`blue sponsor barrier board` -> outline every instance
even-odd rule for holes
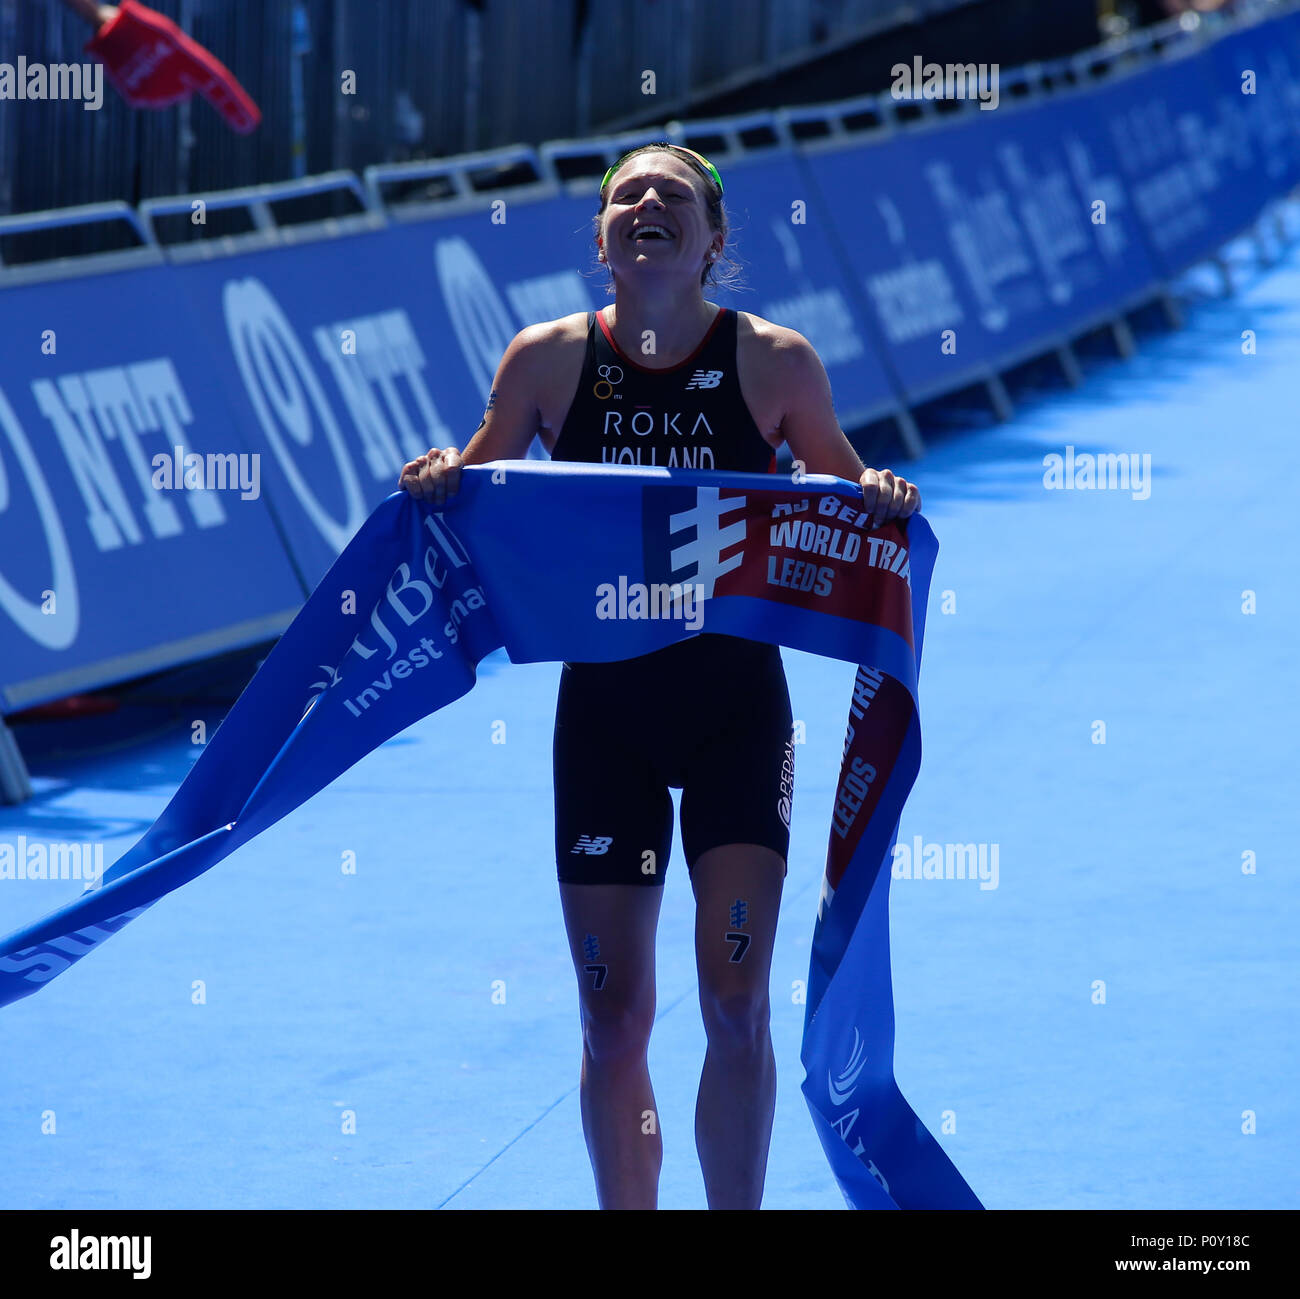
[[[1206,258],[1246,228],[1275,190],[1269,191],[1237,88],[1223,92],[1221,79],[1212,71],[1213,47],[1126,77],[1109,87],[1098,103],[1162,276],[1169,277]]]
[[[737,244],[745,281],[753,292],[708,291],[708,298],[737,310],[748,311],[801,333],[811,342],[825,366],[841,424],[856,427],[899,407],[899,395],[881,358],[872,327],[858,295],[844,285],[842,265],[809,197],[807,178],[793,154],[782,151],[725,166],[725,202],[733,225],[729,241]]]
[[[1244,121],[1256,155],[1254,198],[1259,206],[1300,182],[1300,46],[1293,38],[1300,30],[1300,14],[1289,17],[1286,24],[1269,23],[1226,36],[1213,46],[1205,65],[1221,116],[1239,115]]]
[[[996,112],[972,110],[949,122],[895,134],[847,152],[815,151],[807,160],[825,209],[834,214],[844,254],[876,317],[880,332],[909,399],[918,400],[968,384],[1112,314],[1149,289],[1155,277],[1109,143],[1092,118],[1093,95]],[[1104,220],[1098,220],[1097,200],[1105,203]]]
[[[296,564],[308,583],[314,586],[377,503],[394,490],[401,465],[435,446],[466,446],[478,424],[502,353],[517,331],[529,323],[597,306],[598,280],[581,274],[585,261],[578,207],[570,201],[510,201],[504,208],[473,213],[394,226],[383,231],[181,265],[175,269],[204,331],[209,354],[249,441],[265,453],[266,478]]]
[[[0,586],[0,697],[7,712],[275,637],[290,623],[306,593],[290,564],[261,490],[261,468],[231,414],[219,375],[199,342],[176,278],[165,266],[11,289],[0,295]]]

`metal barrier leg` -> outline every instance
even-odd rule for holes
[[[1066,343],[1056,348],[1056,354],[1066,381],[1071,387],[1078,388],[1083,384],[1083,375],[1076,356],[1070,344]]]
[[[1014,416],[1014,408],[1004,383],[1000,376],[995,374],[990,376],[985,382],[985,388],[997,420],[1004,422],[1009,421]]]
[[[1266,268],[1270,267],[1275,264],[1278,259],[1270,248],[1266,235],[1264,223],[1260,221],[1254,226],[1253,235],[1257,257],[1260,266]]]
[[[1160,295],[1160,302],[1168,324],[1173,329],[1181,329],[1185,323],[1181,307],[1176,299],[1169,291],[1165,289]]]
[[[1219,271],[1223,282],[1225,296],[1232,296],[1235,291],[1231,268],[1225,255],[1221,251],[1211,259]]]
[[[919,459],[925,454],[925,447],[914,419],[910,411],[905,407],[899,409],[893,418],[899,437],[911,459]]]
[[[1111,323],[1110,328],[1119,356],[1123,359],[1129,359],[1136,354],[1136,342],[1130,326],[1126,318],[1120,315]]]
[[[0,717],[0,802],[8,804],[18,804],[30,799],[33,793],[28,773],[17,742],[12,732]]]

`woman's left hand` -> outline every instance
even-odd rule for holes
[[[920,509],[921,500],[919,491],[915,484],[894,475],[889,469],[877,470],[869,468],[864,470],[859,481],[863,491],[864,506],[867,511],[873,514],[872,527],[878,527],[884,522],[890,519],[907,517]]]

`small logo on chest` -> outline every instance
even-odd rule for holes
[[[700,369],[694,371],[689,381],[684,388],[688,391],[698,389],[711,389],[719,387],[724,372],[720,370],[706,370]]]
[[[614,387],[623,381],[623,372],[620,366],[603,364],[598,367],[599,380],[593,385],[593,395],[600,400],[607,400],[612,396],[618,400],[622,395],[614,393]]]

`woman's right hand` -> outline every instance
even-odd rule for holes
[[[463,461],[460,453],[456,448],[434,449],[404,466],[398,484],[412,495],[437,507],[444,506],[447,495],[454,495],[459,489]]]

